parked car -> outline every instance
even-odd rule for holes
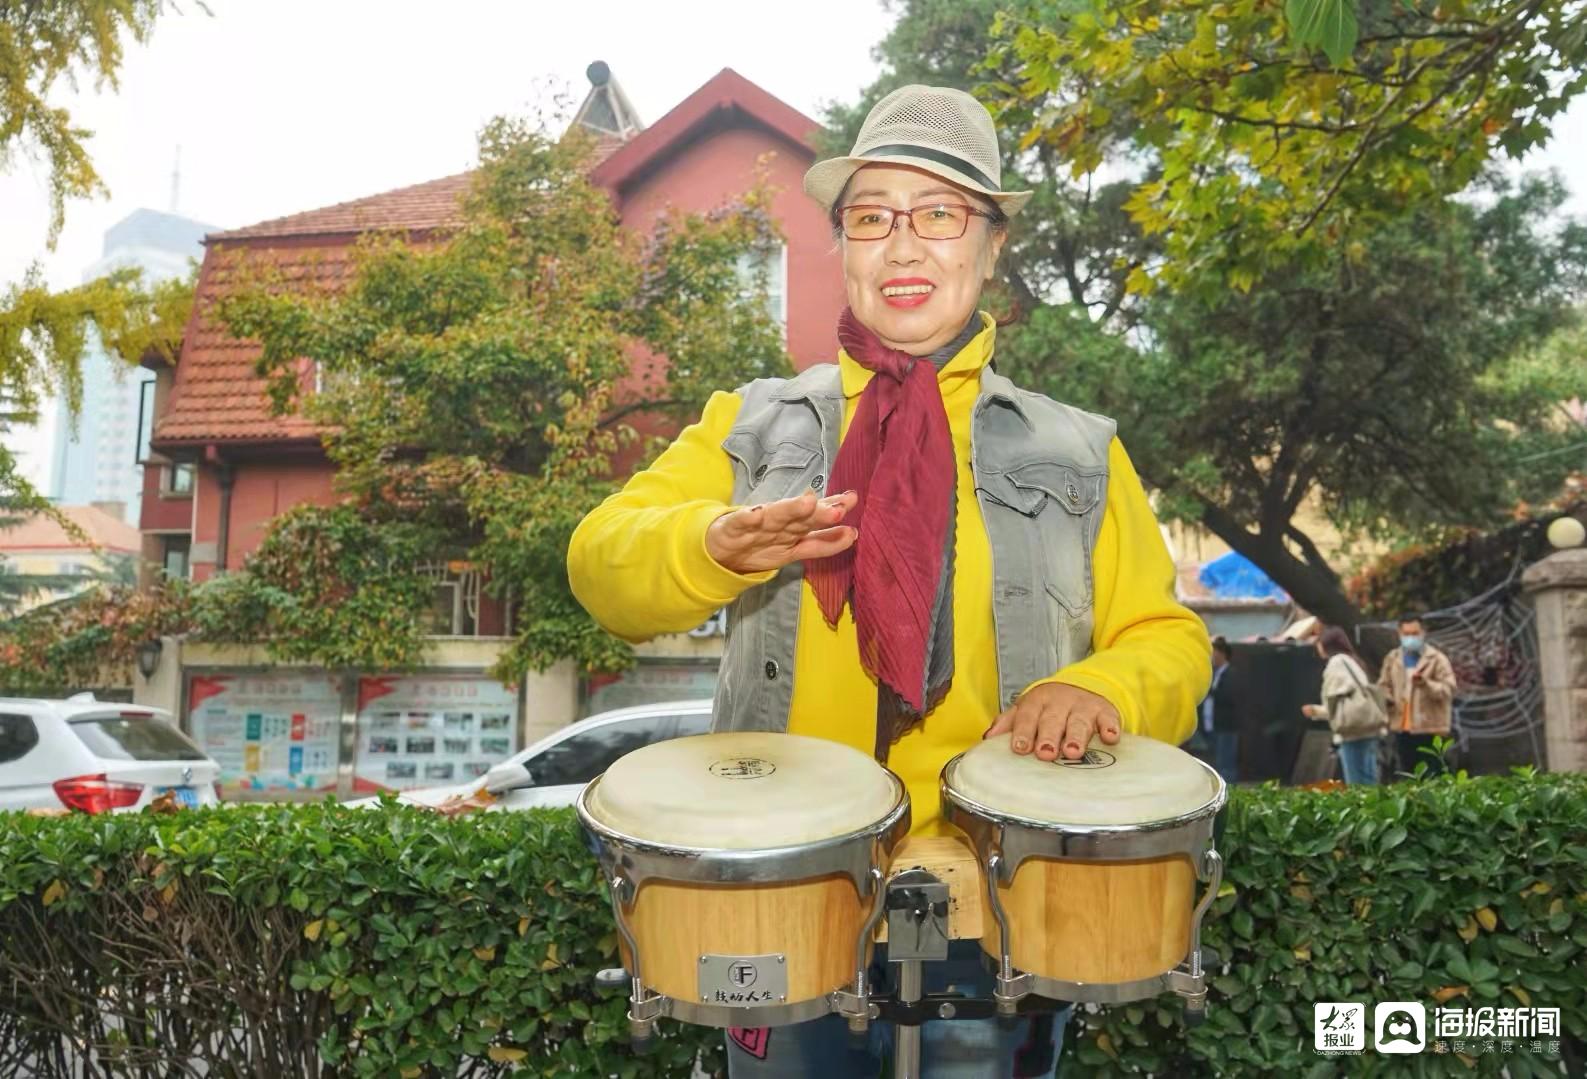
[[[216,785],[220,767],[175,725],[164,710],[97,700],[89,693],[62,700],[0,698],[0,810],[65,809],[93,813],[138,810],[169,790],[181,806],[213,805],[220,801]]]
[[[484,789],[497,799],[487,808],[517,810],[541,807],[565,807],[573,805],[582,787],[623,755],[645,745],[674,738],[708,733],[711,717],[711,701],[707,699],[628,707],[605,712],[570,724],[489,769],[484,775],[462,784],[405,791],[396,796],[399,802],[435,807],[453,798],[469,798]],[[378,803],[378,798],[364,798],[348,804],[366,806]]]

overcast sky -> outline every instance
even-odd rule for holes
[[[15,281],[36,260],[53,286],[73,285],[100,255],[104,231],[139,207],[171,210],[173,163],[181,146],[178,213],[220,227],[235,227],[454,173],[471,166],[477,129],[494,114],[526,112],[557,86],[582,98],[588,62],[605,59],[646,124],[654,121],[725,66],[815,117],[825,101],[850,99],[876,75],[870,51],[892,22],[879,3],[860,0],[808,0],[787,6],[731,0],[556,2],[521,0],[208,0],[211,18],[184,0],[185,15],[164,18],[146,46],[128,45],[119,93],[61,89],[51,102],[69,109],[76,124],[94,131],[88,148],[111,193],[109,199],[68,204],[66,226],[55,252],[45,250],[48,210],[45,169],[19,158],[0,179],[0,284]],[[1557,123],[1554,143],[1526,162],[1560,167],[1576,186],[1572,212],[1587,214],[1587,98]],[[32,480],[46,486],[51,430],[6,434]]]

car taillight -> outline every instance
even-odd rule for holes
[[[112,809],[131,807],[140,799],[143,789],[141,785],[112,782],[101,774],[73,777],[59,780],[52,784],[58,798],[67,808],[92,814],[107,812]]]

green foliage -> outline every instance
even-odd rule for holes
[[[193,623],[194,589],[184,581],[166,581],[143,592],[127,585],[98,585],[69,600],[36,608],[0,624],[0,686],[5,692],[50,694],[130,684],[138,647],[150,638],[187,631]]]
[[[1512,182],[1495,177],[1470,199],[1430,205],[1367,231],[1317,266],[1263,278],[1249,293],[1227,290],[1215,297],[1160,289],[1144,305],[1138,347],[1085,330],[1068,312],[1044,313],[1008,333],[1003,356],[1016,380],[1115,417],[1140,471],[1161,494],[1160,511],[1203,523],[1260,566],[1306,608],[1339,625],[1358,620],[1329,561],[1295,519],[1303,507],[1318,510],[1346,537],[1365,533],[1400,537],[1451,522],[1486,528],[1506,519],[1515,503],[1553,493],[1578,458],[1559,451],[1581,441],[1582,427],[1562,421],[1559,403],[1587,393],[1587,369],[1570,349],[1540,347],[1560,326],[1579,334],[1579,316],[1571,306],[1587,284],[1587,226],[1556,223],[1564,192],[1556,179]]]
[[[137,268],[118,270],[80,286],[53,294],[43,285],[36,267],[0,298],[0,430],[37,423],[40,404],[52,394],[60,397],[74,425],[81,405],[83,356],[93,334],[111,358],[133,367],[150,355],[174,364],[192,305],[193,277],[146,284]],[[12,451],[0,444],[0,513],[47,511],[48,504],[16,470]],[[4,30],[0,30],[0,54],[4,53]]]
[[[719,1067],[721,1034],[671,1025],[648,1058],[629,1054],[623,993],[596,991],[594,972],[618,964],[615,934],[595,863],[576,833],[571,812],[482,814],[455,819],[393,805],[365,811],[324,804],[55,819],[0,817],[0,1073],[58,1076],[55,1052],[65,1032],[83,1036],[104,1075],[133,1076],[165,1071],[160,1065],[203,1066],[208,1074],[255,1074],[369,1076],[491,1076],[523,1070],[546,1076],[684,1076],[699,1050]]]
[[[115,89],[123,55],[123,36],[141,44],[149,38],[156,19],[175,7],[166,0],[78,0],[72,3],[40,3],[12,0],[0,5],[0,71],[7,73],[0,81],[0,168],[7,167],[18,154],[41,152],[48,163],[51,210],[48,243],[53,247],[64,221],[64,205],[67,198],[85,198],[108,193],[92,164],[85,143],[92,133],[74,125],[68,110],[50,105],[49,96],[62,83],[75,89],[84,76]]]
[[[263,344],[258,366],[280,411],[298,408],[321,425],[340,488],[372,525],[403,520],[428,530],[438,546],[485,569],[491,593],[515,604],[518,636],[493,673],[507,682],[568,655],[591,669],[613,669],[631,661],[628,648],[596,628],[572,596],[566,580],[565,551],[573,527],[612,487],[612,477],[642,454],[642,432],[675,425],[696,412],[710,391],[790,369],[779,328],[765,315],[764,284],[747,294],[736,267],[740,258],[769,250],[777,238],[763,189],[750,190],[739,203],[705,215],[667,214],[644,237],[620,226],[607,194],[587,181],[590,146],[576,131],[556,140],[529,124],[497,119],[480,136],[481,163],[458,230],[420,244],[375,234],[359,245],[346,284],[330,292],[285,287],[265,263],[234,251],[244,284],[218,306],[230,333]],[[322,389],[306,394],[303,359],[317,364]]]
[[[654,1057],[628,1055],[622,993],[594,991],[593,972],[618,961],[608,901],[569,811],[477,814],[457,819],[392,805],[365,811],[313,805],[49,819],[13,816],[0,829],[0,1071],[18,1068],[16,1053],[33,1055],[49,1077],[65,1038],[81,1038],[108,1075],[132,1075],[166,1061],[203,1062],[217,1075],[246,1055],[258,1070],[283,1074],[488,1076],[522,1065],[540,1075],[685,1076],[697,1051],[720,1070],[721,1033],[666,1022]],[[1175,996],[1079,1013],[1067,1036],[1063,1075],[1391,1074],[1386,1058],[1319,1059],[1310,1049],[1313,1002],[1404,999],[1464,1006],[1558,1007],[1567,1039],[1587,1023],[1587,777],[1521,774],[1511,777],[1457,777],[1321,793],[1268,787],[1234,790],[1218,845],[1226,860],[1225,882],[1205,925],[1204,940],[1226,963],[1211,971],[1208,1023],[1187,1031]],[[1481,1076],[1540,1063],[1527,1053],[1478,1055],[1468,1064]],[[1458,1057],[1426,1054],[1419,1074],[1472,1074]]]
[[[202,639],[265,643],[272,658],[285,662],[306,662],[330,668],[407,669],[418,665],[424,646],[421,618],[431,600],[430,584],[416,568],[435,548],[434,530],[400,520],[372,522],[350,505],[327,507],[301,505],[276,518],[257,551],[249,557],[243,571],[206,582],[196,590],[191,631]]]
[[[1433,6],[1348,0],[1239,0],[1210,4],[1189,0],[1082,0],[1063,4],[1026,0],[999,18],[987,62],[986,94],[1024,146],[1051,145],[1083,176],[1107,160],[1131,159],[1144,169],[1127,209],[1144,232],[1162,241],[1164,257],[1134,274],[1130,287],[1144,291],[1156,281],[1213,291],[1229,286],[1246,291],[1267,275],[1321,259],[1371,225],[1465,188],[1500,150],[1514,158],[1547,139],[1551,123],[1587,85],[1587,9],[1580,0],[1455,0]]]
[[[1560,516],[1568,514],[1587,521],[1587,498],[1581,497],[1579,484],[1575,496],[1561,500],[1557,509],[1547,510],[1492,531],[1458,530],[1429,543],[1409,545],[1385,555],[1350,580],[1348,588],[1352,598],[1368,618],[1389,619],[1411,613],[1449,607],[1515,579],[1512,588],[1519,592],[1518,572],[1553,552],[1546,535],[1548,526]]]

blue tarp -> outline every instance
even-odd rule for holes
[[[1225,599],[1264,599],[1287,600],[1287,593],[1246,557],[1236,552],[1232,552],[1204,564],[1199,571],[1198,580],[1217,597]]]

